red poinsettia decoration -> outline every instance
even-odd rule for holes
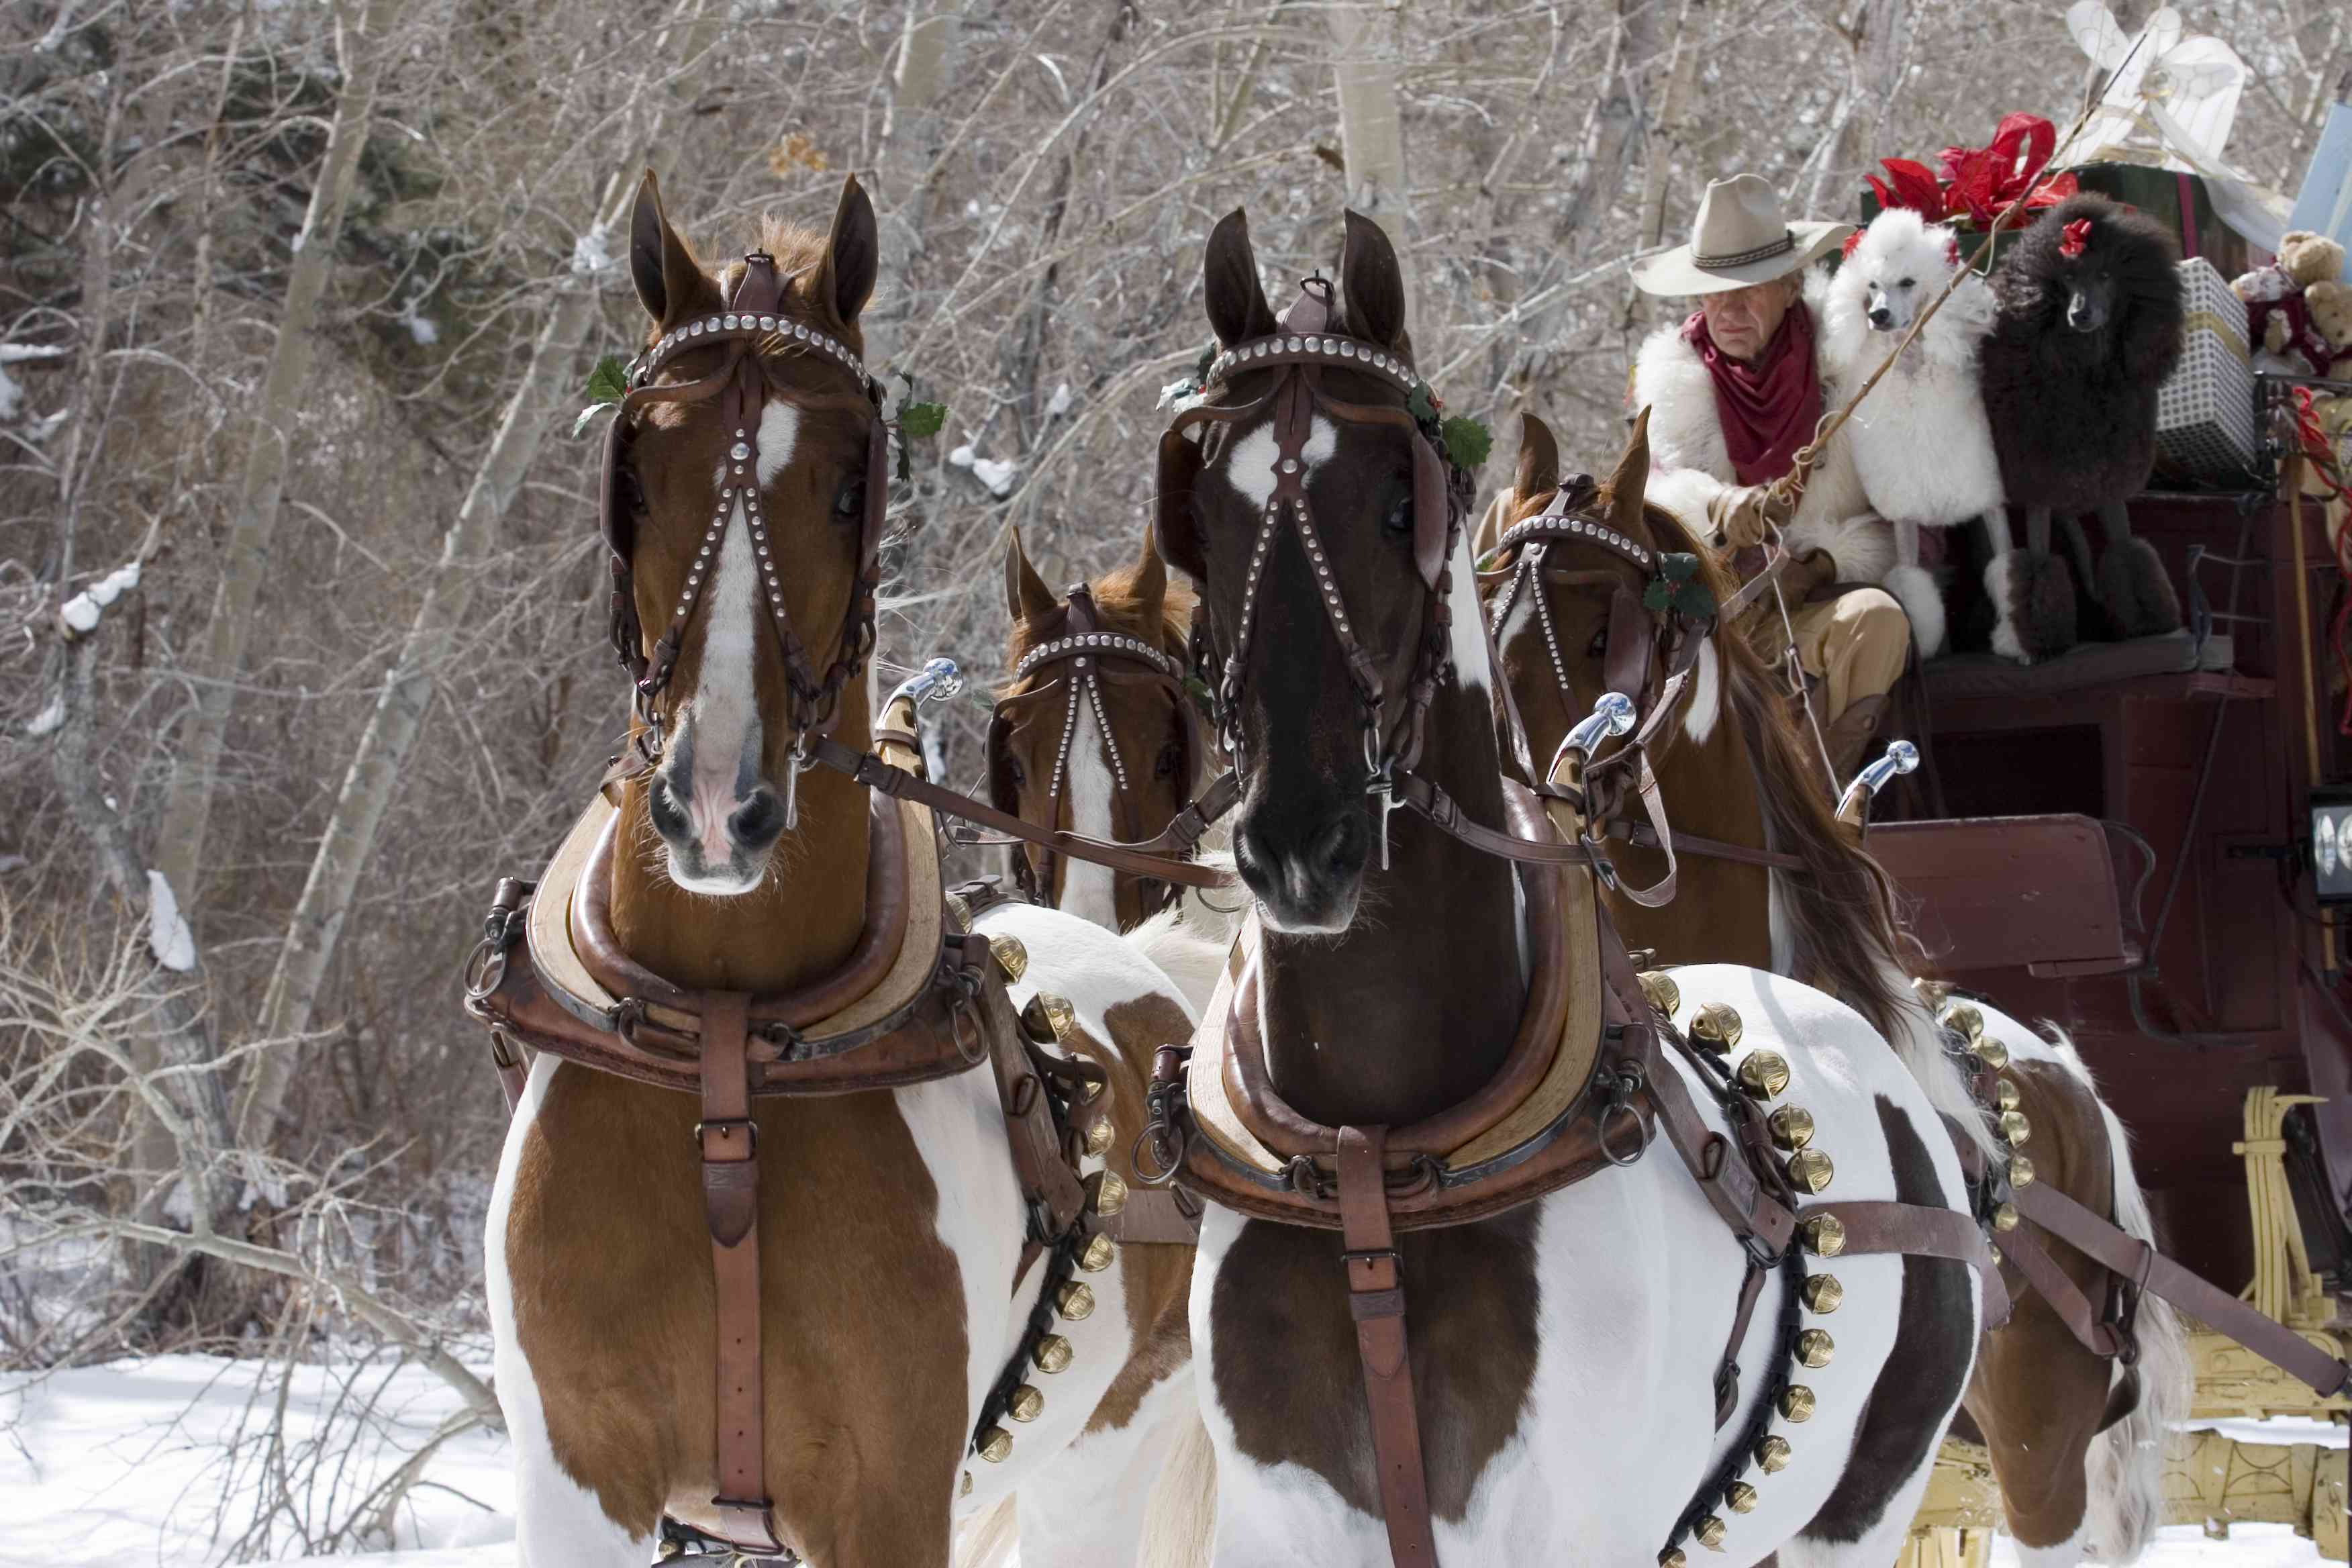
[[[2061,256],[2070,260],[2079,258],[2086,249],[2092,226],[2088,219],[2077,219],[2063,226],[2059,250]]]
[[[1940,174],[1912,160],[1882,159],[1888,183],[1871,175],[1868,182],[1882,208],[1900,207],[1915,210],[1932,222],[1948,222],[1986,232],[2021,201],[2020,217],[2060,202],[2078,190],[2074,175],[2063,173],[2044,181],[2039,178],[2055,146],[2055,128],[2047,119],[2020,111],[2002,118],[1992,142],[1983,148],[1946,147],[1939,154]]]

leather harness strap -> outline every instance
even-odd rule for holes
[[[1229,873],[1187,860],[1212,823],[1239,798],[1242,785],[1232,773],[1223,775],[1180,812],[1158,836],[1138,844],[1113,844],[1063,830],[1041,828],[1024,819],[927,780],[826,736],[812,736],[808,750],[809,759],[895,799],[907,800],[982,826],[1059,854],[1067,854],[1119,870],[1198,888],[1223,888],[1234,882]]]
[[[711,1502],[730,1541],[756,1552],[780,1554],[785,1550],[778,1533],[765,1479],[760,1278],[758,1127],[750,1113],[747,993],[720,991],[703,996],[701,1049],[701,1118],[695,1130],[700,1154],[707,1223],[713,1245],[717,1339],[715,1403],[718,1491]]]
[[[1696,835],[1676,828],[1672,837],[1672,849],[1707,858],[1789,871],[1803,871],[1807,868],[1802,858],[1786,852],[1758,848]],[[1603,823],[1601,837],[1646,848],[1666,847],[1658,834],[1647,824],[1622,817],[1613,817]]]
[[[2144,1289],[2159,1297],[2303,1381],[2324,1397],[2352,1391],[2352,1367],[2241,1300],[2215,1287],[2042,1182],[2014,1190],[2012,1200],[2023,1216]]]
[[[1386,1127],[1339,1129],[1336,1163],[1344,1248],[1342,1255],[1365,1384],[1378,1485],[1393,1563],[1397,1568],[1437,1568],[1406,1328],[1406,1305],[1395,1241],[1389,1216],[1384,1166]]]
[[[1962,1211],[1882,1200],[1851,1200],[1809,1205],[1797,1213],[1800,1225],[1824,1217],[1835,1218],[1844,1236],[1837,1255],[1890,1254],[1946,1258],[1969,1264],[1977,1269],[1981,1279],[1984,1328],[1997,1328],[2008,1321],[2009,1296],[1977,1218]]]

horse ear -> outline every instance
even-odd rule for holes
[[[871,296],[878,272],[878,243],[877,219],[871,202],[854,174],[846,176],[827,241],[825,254],[818,268],[813,295],[821,303],[829,307],[843,325],[854,324]]]
[[[1390,238],[1379,225],[1349,209],[1345,214],[1345,233],[1340,267],[1342,289],[1349,324],[1359,337],[1391,348],[1402,346],[1405,334],[1406,300],[1402,270]]]
[[[1264,293],[1244,211],[1238,207],[1218,222],[1209,237],[1203,262],[1204,300],[1210,322],[1221,342],[1226,346],[1270,335],[1276,329],[1276,319]]]
[[[1005,561],[1005,586],[1009,611],[1015,622],[1026,622],[1052,613],[1058,602],[1028,561],[1016,526],[1010,529]]]
[[[633,281],[644,308],[657,324],[673,319],[673,312],[683,314],[699,291],[695,285],[706,281],[688,247],[667,222],[663,210],[656,174],[649,168],[643,177],[633,205],[629,259]]]
[[[1545,423],[1531,413],[1522,413],[1521,440],[1515,487],[1519,495],[1529,498],[1559,488],[1559,459],[1556,439]]]
[[[1644,496],[1650,464],[1647,431],[1651,410],[1645,404],[1635,416],[1626,446],[1609,480],[1611,520],[1617,531],[1630,538],[1647,540],[1649,532],[1643,512]]]
[[[1143,535],[1140,553],[1133,574],[1132,590],[1139,604],[1146,612],[1146,625],[1157,625],[1164,603],[1167,583],[1166,565],[1158,547],[1154,530],[1148,523]]]

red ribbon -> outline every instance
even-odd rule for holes
[[[2086,250],[2092,225],[2088,219],[2078,219],[2068,223],[2063,226],[2059,250],[2061,256],[2070,260],[2080,258]]]

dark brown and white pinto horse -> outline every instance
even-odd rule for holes
[[[1188,1247],[1101,1248],[1019,1272],[1030,1226],[990,1065],[897,1088],[756,1097],[743,1116],[710,1121],[693,1096],[541,1054],[520,1097],[488,1212],[486,1271],[499,1394],[516,1453],[520,1560],[530,1568],[644,1568],[664,1516],[738,1540],[767,1511],[782,1545],[822,1568],[945,1568],[952,1523],[1017,1490],[1030,1528],[1024,1562],[1092,1567],[1136,1561],[1145,1476],[1191,1395],[1184,1358]],[[670,1006],[616,1007],[622,1034],[693,1027],[743,1042],[747,1013],[771,1063],[788,1067],[803,1040],[856,1039],[873,968],[932,974],[942,921],[963,918],[908,868],[937,863],[929,814],[802,763],[808,740],[868,746],[866,674],[883,441],[856,326],[877,270],[874,211],[852,180],[826,234],[769,222],[744,261],[706,269],[665,218],[650,174],[633,215],[629,265],[651,325],[614,447],[620,510],[607,523],[635,601],[622,652],[646,671],[637,736],[653,765],[621,784],[569,907],[572,930],[594,928]],[[1053,1048],[1099,1067],[1114,1106],[1108,1139],[1085,1159],[1107,1215],[1141,1118],[1150,1054],[1192,1027],[1181,997],[1127,945],[1079,919],[1019,907],[982,914],[978,929],[1026,948],[1014,1005],[1050,991]],[[754,1385],[745,1392],[741,1346],[715,1333],[714,1258],[742,1255],[711,1215],[745,1194],[758,1307]],[[724,1474],[715,1410],[745,1407],[765,1436],[756,1474]],[[757,1184],[727,1185],[710,1148],[747,1141]]]
[[[1653,765],[1682,847],[1674,900],[1652,909],[1616,894],[1603,898],[1628,942],[1654,949],[1662,965],[1738,961],[1769,966],[1832,991],[1870,1019],[1915,1068],[1943,1111],[1984,1126],[1946,1060],[1938,1021],[1902,973],[1900,936],[1884,875],[1839,825],[1772,679],[1741,627],[1715,627],[1680,714],[1651,746]],[[2035,1568],[2077,1563],[2087,1548],[2112,1563],[2135,1558],[2159,1521],[2164,1432],[2187,1396],[2184,1345],[2172,1309],[2150,1296],[2137,1309],[2139,1407],[2099,1436],[2117,1365],[2086,1351],[2042,1297],[2028,1292],[2012,1259],[2003,1269],[2018,1304],[2009,1325],[1987,1333],[1965,1408],[2000,1474],[2010,1531]],[[1647,580],[1624,552],[1596,534],[1534,524],[1549,513],[1597,521],[1640,550],[1692,552],[1718,604],[1733,586],[1702,546],[1663,508],[1623,508],[1617,498],[1641,488],[1648,459],[1639,429],[1607,481],[1563,475],[1550,429],[1525,417],[1515,487],[1488,515],[1485,580],[1503,664],[1537,756],[1546,757],[1607,689],[1618,595],[1643,593]],[[2146,1240],[2153,1237],[2124,1134],[2075,1053],[1979,1000],[1952,1015],[2005,1046],[2013,1110],[2023,1116],[2035,1177]],[[1622,877],[1639,887],[1663,876],[1665,861],[1656,847],[1618,839],[1607,846]],[[2093,1304],[2106,1305],[2107,1271],[2045,1239],[2043,1247]],[[1691,834],[1784,862],[1692,851]]]
[[[1738,1311],[1751,1258],[1659,1134],[1655,1145],[1495,1217],[1403,1233],[1390,1246],[1344,1253],[1342,1237],[1210,1208],[1192,1289],[1193,1342],[1218,1471],[1217,1564],[1675,1563],[1695,1533],[1732,1563],[1885,1564],[1895,1559],[1974,1356],[1979,1284],[1963,1262],[1846,1252],[1834,1262],[1840,1290],[1814,1283],[1828,1258],[1791,1250],[1757,1271],[1753,1316]],[[1220,344],[1197,447],[1172,430],[1161,445],[1160,545],[1202,589],[1224,735],[1245,781],[1234,849],[1255,907],[1220,996],[1234,1002],[1198,1036],[1250,1040],[1234,1099],[1266,1104],[1298,1152],[1265,1190],[1321,1193],[1339,1149],[1339,1203],[1414,1203],[1480,1175],[1479,1140],[1537,1149],[1544,1131],[1457,1124],[1530,1041],[1564,1072],[1640,994],[1601,976],[1606,942],[1586,869],[1515,869],[1387,800],[1450,797],[1461,824],[1507,821],[1491,667],[1477,619],[1469,543],[1419,445],[1402,279],[1385,235],[1349,214],[1338,295],[1313,279],[1278,324],[1238,212],[1209,238],[1204,298]],[[1748,1047],[1736,1069],[1802,1104],[1844,1195],[1950,1214],[1964,1199],[1958,1160],[1927,1099],[1859,1015],[1814,991],[1761,971],[1714,965],[1683,974],[1684,1005],[1727,1004],[1745,1016]],[[1434,1553],[1395,1542],[1382,1521],[1394,1474],[1375,1463],[1365,1368],[1379,1358],[1384,1411],[1402,1381],[1413,1396]],[[1715,1093],[1679,1053],[1664,1068],[1717,1135],[1728,1125]],[[1202,1130],[1223,1092],[1202,1044],[1185,1081]],[[1192,1137],[1188,1173],[1241,1145],[1206,1150]]]

